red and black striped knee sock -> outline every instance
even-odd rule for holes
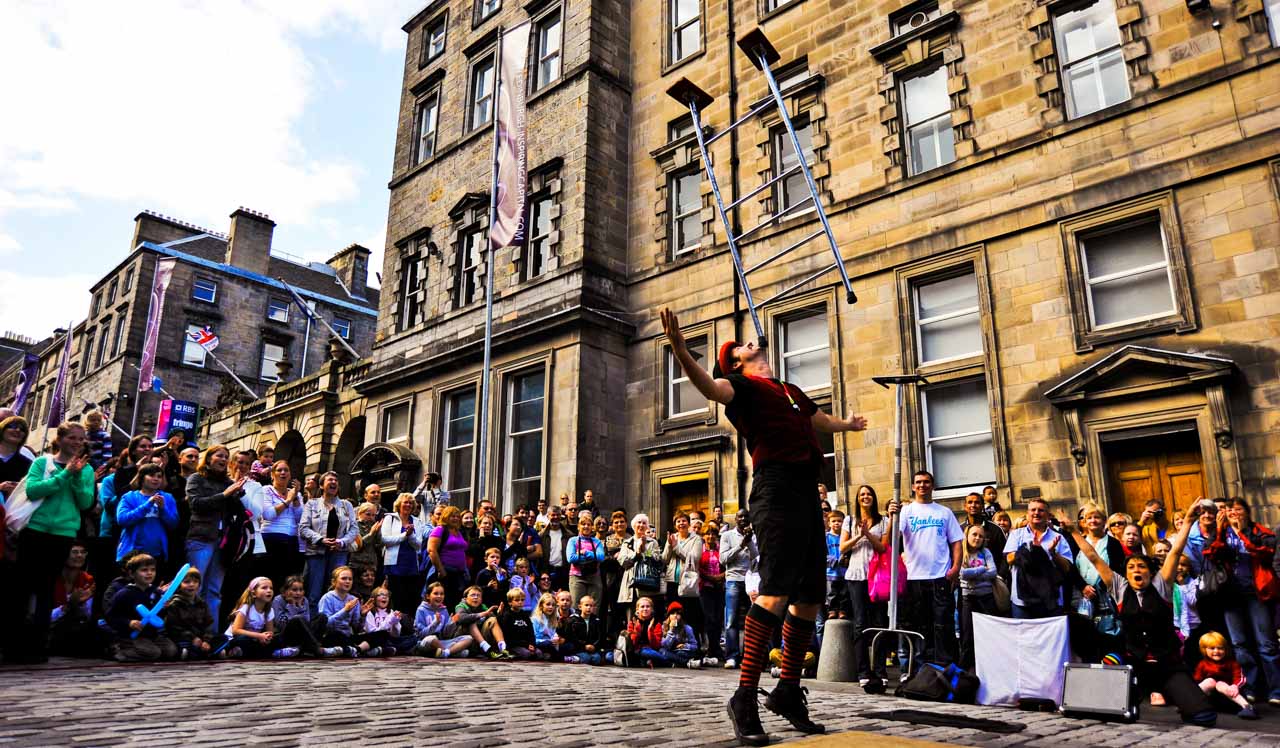
[[[779,678],[782,683],[799,683],[806,653],[814,636],[816,627],[814,620],[805,620],[788,614],[782,624],[782,637],[783,641],[781,670]]]
[[[773,634],[781,622],[779,617],[759,605],[753,604],[745,619],[742,646],[742,657],[740,673],[739,687],[754,690],[758,687],[761,671],[767,661],[769,649]]]

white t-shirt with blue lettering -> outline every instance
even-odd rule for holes
[[[922,503],[912,501],[901,508],[901,525],[904,562],[907,569],[909,580],[925,580],[943,578],[950,567],[952,558],[950,544],[963,540],[963,532],[955,515],[950,509],[937,503]]]

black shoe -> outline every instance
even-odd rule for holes
[[[737,740],[741,745],[754,746],[766,746],[770,744],[769,736],[765,733],[759,718],[759,709],[756,692],[751,689],[739,687],[728,702],[727,709]]]
[[[766,698],[765,707],[776,714],[788,720],[794,728],[806,734],[818,734],[825,733],[825,726],[814,722],[809,718],[807,704],[807,688],[800,687],[798,683],[782,681],[775,688]]]

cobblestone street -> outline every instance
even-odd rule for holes
[[[142,666],[92,665],[68,661],[36,670],[0,670],[0,746],[104,745],[197,746],[447,745],[456,748],[505,745],[734,746],[723,706],[736,681],[727,671],[623,671],[616,668],[456,661],[445,663],[410,657],[383,661],[281,662]],[[886,744],[883,735],[967,745],[1134,745],[1158,738],[1166,746],[1280,745],[1274,712],[1255,724],[1224,717],[1224,729],[1205,730],[1180,726],[1165,709],[1154,723],[1111,724],[996,708],[933,705],[862,694],[856,687],[807,681],[813,713],[834,734],[818,741],[825,745]],[[921,709],[1026,725],[1020,732],[1001,734],[968,728],[932,727],[860,716],[892,709]],[[771,714],[764,721],[776,742],[796,742],[803,737]]]

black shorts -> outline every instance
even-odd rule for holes
[[[817,466],[764,465],[754,473],[748,507],[759,552],[760,595],[784,597],[797,604],[823,604],[826,593],[826,540],[817,488],[818,479]]]

